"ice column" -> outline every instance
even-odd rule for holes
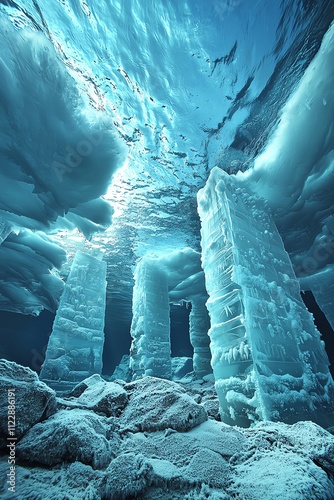
[[[210,327],[210,320],[205,303],[207,299],[201,298],[195,298],[191,300],[192,307],[189,320],[190,322],[190,341],[193,347],[194,354],[193,355],[193,368],[197,377],[202,377],[212,372],[210,361],[211,361],[211,353],[209,345],[210,341],[210,337],[207,335]]]
[[[143,258],[137,265],[134,276],[135,280],[135,284],[133,292],[133,316],[131,328],[132,343],[130,351],[130,366],[133,372],[134,379],[144,376],[152,376],[169,379],[171,378],[171,357],[170,334],[169,303],[167,276],[155,261]]]
[[[328,369],[328,359],[319,333],[314,326],[313,319],[301,300],[299,285],[277,229],[264,205],[253,195],[238,187],[237,178],[229,176],[218,168],[213,168],[206,185],[198,194],[198,208],[201,220],[202,258],[209,298],[207,302],[211,323],[209,334],[211,339],[212,363],[221,410],[222,419],[227,423],[247,426],[254,420],[263,419],[290,423],[305,419],[313,420],[321,424],[327,424],[333,409],[333,382]]]
[[[46,357],[41,370],[40,378],[56,388],[57,384],[51,382],[58,382],[60,386],[65,386],[67,382],[78,382],[91,375],[96,373],[100,374],[102,369],[102,356],[104,341],[104,327],[106,292],[106,263],[82,252],[77,252],[73,261],[69,275],[60,301],[46,353]]]

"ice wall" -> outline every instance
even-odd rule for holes
[[[211,320],[210,336],[211,340],[212,363],[221,409],[222,420],[231,424],[246,425],[255,420],[280,420],[288,423],[308,419],[324,423],[333,410],[333,383],[328,368],[328,360],[320,335],[314,325],[312,317],[301,300],[298,282],[295,277],[289,257],[285,251],[279,234],[264,204],[245,189],[239,188],[235,178],[214,167],[206,185],[198,194],[198,208],[201,220],[202,259],[209,298],[207,304]]]
[[[318,305],[325,315],[333,330],[334,330],[334,273],[333,268],[330,266],[320,272],[308,277],[301,280],[301,286],[303,290],[311,290]]]
[[[313,274],[331,264],[334,270],[333,214],[334,168],[334,129],[333,125],[334,107],[334,26],[333,22],[323,39],[321,47],[283,108],[276,129],[261,153],[255,158],[254,167],[238,175],[238,180],[267,201],[286,248],[290,255],[297,275],[302,277]]]
[[[211,353],[209,345],[210,341],[208,334],[210,326],[210,320],[207,308],[205,304],[206,300],[202,298],[193,298],[191,302],[192,306],[189,320],[190,322],[190,341],[193,347],[194,352],[193,355],[193,368],[195,373],[198,377],[202,377],[212,372],[211,363]]]
[[[47,348],[46,357],[41,370],[40,378],[56,388],[71,383],[80,381],[89,376],[96,373],[100,374],[102,369],[102,354],[104,342],[104,328],[106,289],[106,262],[78,251],[75,256],[60,302]]]
[[[133,293],[133,316],[131,328],[132,343],[130,351],[130,366],[133,372],[134,379],[144,376],[154,376],[167,379],[171,378],[171,357],[170,334],[169,303],[167,276],[156,261],[144,258],[137,264],[134,276],[135,282]]]
[[[9,231],[9,225],[3,224],[2,235],[4,239],[0,245],[0,309],[8,311],[26,314],[38,315],[44,308],[53,312],[57,309],[64,286],[63,281],[53,272],[54,268],[60,268],[66,258],[65,251],[57,245],[52,242],[50,238],[40,232],[33,232],[27,229],[21,229],[13,228],[13,231]]]

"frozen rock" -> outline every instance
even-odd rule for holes
[[[217,488],[225,488],[230,478],[230,467],[227,461],[223,459],[219,453],[203,448],[196,453],[191,459],[189,464],[185,468],[183,472],[185,478],[194,483],[200,484],[204,483]]]
[[[80,382],[68,393],[68,397],[73,397],[77,398],[88,388],[93,386],[97,384],[103,384],[104,380],[99,374],[94,374]]]
[[[152,432],[168,428],[180,431],[185,431],[197,426],[207,419],[207,414],[203,406],[199,405],[186,393],[184,389],[174,382],[151,377],[146,377],[137,381],[124,385],[129,394],[129,402],[119,419],[123,428],[135,431],[147,431]]]
[[[21,496],[13,496],[13,492],[3,489],[0,483],[0,495],[2,500],[24,499],[25,500],[45,500],[48,498],[54,500],[63,500],[67,499],[76,500],[101,500],[104,489],[103,483],[105,479],[102,471],[93,469],[93,468],[80,462],[76,462],[69,464],[64,463],[53,468],[39,467],[35,463],[33,467],[21,466],[16,464],[15,468],[16,482],[16,492]],[[8,472],[7,458],[2,462],[0,461],[0,476],[4,477]]]
[[[130,452],[125,454],[121,454],[111,462],[106,471],[106,481],[105,492],[106,498],[114,499],[139,498],[144,498],[144,493],[150,483],[150,479],[153,469],[151,464],[147,461],[143,455]]]
[[[118,416],[125,407],[128,401],[128,396],[126,391],[119,384],[112,382],[107,382],[102,379],[99,382],[93,375],[95,383],[90,383],[88,378],[88,386],[77,399],[77,402],[98,413],[102,413],[108,416]]]
[[[116,438],[111,442],[107,439],[108,433],[107,425],[102,418],[89,411],[77,409],[71,410],[61,410],[47,420],[32,427],[19,443],[16,449],[19,460],[26,460],[50,466],[64,462],[71,462],[78,461],[96,468],[104,467],[109,462],[117,447],[118,443]]]
[[[37,374],[28,368],[7,360],[1,359],[0,364],[0,447],[6,446],[6,439],[8,436],[8,410],[10,404],[11,410],[15,405],[15,437],[20,438],[29,429],[35,424],[48,417],[56,411],[56,401],[55,392],[38,379]]]

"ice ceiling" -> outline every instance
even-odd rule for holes
[[[213,166],[217,165],[231,173],[243,172],[240,182],[248,182],[271,203],[280,230],[297,272],[304,276],[334,262],[334,252],[327,251],[326,258],[313,262],[314,245],[334,230],[332,202],[334,181],[333,158],[333,63],[329,65],[331,38],[327,43],[327,56],[307,71],[334,17],[334,5],[331,1],[283,0],[158,0],[61,0],[23,1],[1,0],[0,104],[1,108],[0,153],[1,157],[0,232],[3,242],[0,248],[0,305],[2,309],[31,313],[36,311],[37,303],[52,310],[61,283],[49,270],[62,264],[61,273],[65,277],[75,249],[88,248],[95,253],[104,252],[108,265],[108,300],[123,302],[116,312],[120,315],[131,308],[132,278],[135,261],[146,252],[160,253],[189,246],[199,251],[199,221],[196,208],[196,193],[204,185]]]

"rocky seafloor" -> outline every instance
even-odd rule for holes
[[[29,369],[2,359],[0,365],[0,499],[55,500],[139,499],[156,500],[192,499],[289,500],[334,499],[334,436],[328,431],[311,422],[301,422],[291,425],[281,423],[261,422],[248,429],[229,426],[219,421],[218,403],[212,380],[194,380],[181,383],[149,377],[132,382],[106,381],[96,374],[79,384],[65,396],[59,397]],[[11,404],[15,406],[15,446],[8,447],[14,437],[8,436],[8,394],[13,394]],[[15,488],[10,490],[10,479]],[[9,462],[14,459],[13,470]]]

